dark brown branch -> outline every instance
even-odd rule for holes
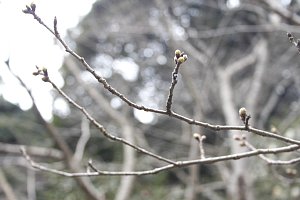
[[[176,83],[177,85],[178,79],[177,81],[178,75],[178,73],[180,64],[178,62],[175,67],[173,72],[172,73],[172,80],[171,85],[169,89],[169,94],[167,99],[166,108],[166,112],[169,114],[171,114],[172,110],[171,110],[173,95],[174,90]]]

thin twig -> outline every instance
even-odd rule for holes
[[[298,163],[300,162],[300,157],[293,159],[285,161],[281,160],[275,160],[268,158],[264,155],[260,154],[259,156],[262,160],[266,161],[269,165],[288,165]],[[244,141],[245,146],[249,149],[251,150],[255,150],[258,148],[256,148],[251,144],[247,141]]]
[[[86,69],[88,71],[110,92],[118,97],[130,106],[136,109],[160,114],[164,115],[168,115],[170,116],[186,122],[190,124],[196,125],[216,131],[225,130],[236,130],[240,131],[244,130],[261,136],[274,138],[279,140],[293,144],[299,144],[300,146],[300,141],[291,139],[286,137],[277,135],[270,132],[257,129],[250,127],[246,128],[243,126],[232,126],[218,125],[214,125],[207,123],[188,118],[174,112],[168,113],[167,111],[156,109],[145,107],[146,106],[136,104],[132,102],[119,92],[107,83],[105,79],[96,73],[94,69],[86,62],[84,58],[78,55],[73,51],[70,48],[62,39],[59,34],[57,34],[53,31],[37,16],[35,12],[28,12],[28,10],[24,13],[32,14],[37,21],[41,24],[54,35],[63,46],[64,46],[65,50],[78,60]],[[56,22],[57,24],[57,19]]]
[[[166,112],[169,114],[171,114],[172,110],[171,112],[172,101],[174,89],[176,84],[177,84],[178,80],[177,81],[178,75],[178,73],[180,65],[178,62],[175,66],[175,67],[172,73],[172,80],[171,85],[169,89],[169,92],[166,105]]]
[[[171,109],[173,96],[174,89],[178,81],[177,77],[178,79],[179,68],[183,62],[184,63],[187,59],[187,55],[182,52],[181,51],[177,49],[175,52],[174,60],[175,64],[176,64],[174,69],[172,73],[172,80],[171,85],[169,89],[169,94],[167,98],[166,109],[166,113],[169,115],[173,114]]]
[[[134,103],[125,97],[125,96],[110,85],[108,83],[105,78],[96,73],[96,71],[86,62],[84,58],[80,56],[71,49],[65,42],[61,37],[58,31],[57,24],[57,20],[56,16],[54,22],[55,31],[54,31],[48,26],[43,22],[41,18],[37,16],[38,15],[34,12],[31,11],[26,13],[29,14],[33,15],[35,19],[49,31],[50,31],[63,46],[64,47],[66,52],[67,52],[80,62],[85,68],[85,69],[93,75],[98,82],[102,84],[105,89],[106,89],[114,95],[118,96],[118,97],[130,106],[135,108],[139,110],[143,110],[149,112],[159,113],[162,114],[166,114],[166,111],[155,109],[145,107]]]
[[[20,82],[22,86],[26,89],[33,103],[33,109],[35,112],[37,117],[42,123],[46,129],[49,134],[53,139],[61,150],[65,158],[64,160],[67,165],[71,170],[75,172],[79,171],[79,166],[75,164],[72,161],[72,151],[53,126],[44,120],[36,105],[35,100],[33,97],[31,92],[26,85],[22,80],[20,77],[13,73],[12,73]],[[87,195],[90,199],[100,199],[101,194],[98,192],[90,182],[79,177],[74,179],[76,180],[76,181],[81,188]],[[48,77],[47,70],[41,70],[44,74],[43,80]],[[35,4],[31,4],[31,8],[35,11]],[[9,60],[7,60],[6,63],[9,69],[11,70],[9,64]],[[29,8],[27,5],[27,9]]]
[[[68,96],[48,77],[47,83],[48,81],[60,94],[61,95],[72,105],[82,112],[93,125],[96,126],[99,131],[106,137],[114,141],[118,141],[119,142],[129,146],[137,150],[138,151],[148,155],[162,161],[172,164],[177,164],[173,161],[158,155],[150,152],[144,149],[133,144],[122,138],[112,135],[106,131],[106,129],[89,114],[86,109],[78,104]]]
[[[5,175],[1,168],[0,169],[0,185],[1,189],[3,192],[7,200],[17,200],[16,195],[15,197],[16,193],[14,189],[10,184],[5,176]]]
[[[197,141],[199,145],[200,157],[201,159],[205,159],[205,153],[203,145],[203,141],[207,138],[206,137],[205,135],[202,135],[198,133],[194,133],[193,137],[194,135],[194,137]]]
[[[240,153],[214,157],[210,158],[182,161],[177,161],[176,164],[170,164],[160,167],[149,170],[137,171],[130,172],[118,171],[106,171],[98,170],[93,166],[91,162],[89,162],[89,166],[95,171],[93,172],[86,172],[72,173],[58,170],[47,167],[34,162],[31,158],[26,152],[25,148],[21,146],[21,151],[23,155],[30,165],[34,168],[44,171],[64,176],[69,177],[95,176],[140,176],[145,175],[156,174],[168,170],[175,168],[184,167],[196,164],[210,164],[218,162],[226,161],[231,160],[236,160],[248,157],[264,154],[274,154],[294,151],[299,149],[300,147],[299,145],[290,145],[290,146],[268,149],[256,149],[251,151]]]
[[[64,159],[63,158],[63,153],[59,150],[53,148],[49,148],[34,146],[26,146],[26,148],[30,154],[35,156],[36,157],[50,158],[60,160]],[[4,143],[0,142],[0,153],[20,154],[20,152],[19,150],[21,145]]]
[[[83,156],[86,145],[90,137],[90,131],[89,122],[83,115],[81,125],[81,135],[77,143],[73,157],[75,160],[76,161],[81,161]]]
[[[84,58],[80,56],[70,49],[70,48],[62,39],[59,34],[57,34],[53,31],[37,16],[35,12],[27,13],[33,15],[35,19],[54,35],[58,40],[64,47],[66,52],[70,53],[74,57],[84,66],[86,70],[90,72],[104,87],[106,89],[114,95],[118,96],[122,100],[127,104],[132,107],[139,110],[143,110],[143,111],[156,113],[164,115],[168,115],[170,116],[186,122],[190,124],[196,125],[216,131],[225,130],[236,130],[240,131],[244,130],[261,136],[274,138],[279,140],[293,144],[300,144],[300,141],[291,139],[286,137],[277,135],[270,132],[257,129],[250,127],[246,128],[243,126],[236,126],[214,125],[196,120],[181,115],[174,112],[168,113],[167,111],[156,109],[150,108],[140,105],[134,103],[127,98],[121,93],[107,83],[106,79],[97,74],[93,68],[86,62]],[[57,26],[55,24],[56,28],[57,30]]]
[[[28,167],[27,170],[27,194],[28,200],[36,200],[36,178],[35,171]]]

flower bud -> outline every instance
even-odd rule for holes
[[[176,59],[177,58],[179,58],[181,54],[181,51],[177,49],[175,52]]]
[[[200,141],[200,136],[201,138],[200,134],[196,133],[194,133],[193,136],[197,141]]]
[[[42,80],[45,82],[49,82],[49,77],[48,76],[44,76],[43,78],[42,76]]]
[[[240,144],[241,148],[242,147],[246,146],[245,141],[241,141]]]
[[[182,57],[184,58],[184,61],[186,61],[188,57],[187,56],[185,53]]]
[[[242,107],[241,109],[240,107],[239,114],[239,115],[242,121],[244,122],[245,121],[247,116],[247,112],[246,108]]]
[[[31,8],[34,13],[36,9],[36,4],[32,2],[30,5]]]
[[[179,64],[183,64],[181,63],[185,62],[184,58],[182,57],[180,57],[177,59],[178,63]]]

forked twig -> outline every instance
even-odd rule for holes
[[[202,135],[198,133],[194,133],[193,136],[197,141],[199,145],[200,157],[201,159],[205,159],[205,153],[203,145],[203,141],[207,138],[206,137],[205,135]]]
[[[174,60],[175,64],[176,64],[174,69],[172,73],[172,80],[171,85],[169,89],[169,94],[167,100],[166,106],[166,110],[167,114],[171,115],[172,114],[172,110],[171,110],[173,95],[174,89],[178,81],[178,77],[179,69],[182,63],[186,61],[187,59],[187,55],[183,54],[185,53],[180,51],[181,50],[176,50],[175,53]]]
[[[269,158],[264,155],[260,154],[262,155],[259,155],[260,158],[265,161],[270,165],[287,165],[294,164],[300,162],[300,157],[292,159],[286,161],[282,160],[274,160]],[[250,150],[255,150],[258,148],[256,148],[251,144],[247,141],[244,141],[245,146]]]
[[[54,89],[64,98],[72,105],[83,113],[92,124],[106,137],[114,141],[117,141],[133,148],[137,150],[138,151],[150,156],[162,161],[172,164],[176,164],[175,162],[171,160],[158,155],[150,152],[140,147],[139,147],[124,139],[110,134],[111,133],[108,133],[106,129],[88,113],[86,109],[78,104],[61,90],[50,78],[48,72],[46,68],[40,69],[37,66],[37,72],[36,70],[35,75],[43,75],[42,80],[51,84]]]
[[[244,130],[261,136],[268,137],[276,139],[293,144],[299,144],[300,146],[300,141],[291,139],[283,136],[277,135],[267,131],[257,129],[250,126],[240,126],[218,125],[214,125],[204,122],[199,121],[180,115],[173,111],[171,111],[171,107],[170,103],[166,111],[157,109],[155,109],[136,104],[125,97],[125,96],[110,85],[108,83],[103,77],[96,73],[94,69],[86,62],[84,58],[80,56],[70,49],[70,48],[63,40],[58,33],[57,24],[57,18],[54,19],[54,31],[49,28],[41,19],[41,18],[36,15],[35,10],[27,6],[25,10],[23,10],[24,13],[33,15],[35,19],[54,35],[57,39],[64,47],[66,52],[70,53],[74,57],[84,66],[86,70],[90,72],[95,78],[98,82],[102,84],[104,88],[114,95],[118,96],[119,98],[131,107],[136,109],[159,114],[166,115],[170,116],[185,122],[189,124],[195,125],[210,129],[214,131],[227,130],[235,130],[240,131]],[[167,101],[172,102],[172,98],[170,95],[170,93]],[[185,59],[182,54],[183,60],[179,61],[183,63]],[[174,92],[171,90],[169,90],[169,93]],[[172,85],[170,88],[171,89]]]
[[[48,168],[40,165],[31,160],[24,149],[22,150],[23,154],[33,167],[46,171],[66,176],[87,176],[110,175],[141,175],[154,174],[169,169],[196,164],[209,164],[222,161],[236,159],[258,155],[271,154],[294,151],[300,148],[300,141],[296,140],[266,131],[254,128],[249,125],[250,115],[247,115],[246,112],[239,112],[240,116],[245,126],[214,125],[185,117],[172,111],[173,93],[178,80],[177,81],[180,65],[187,60],[187,56],[176,49],[174,60],[176,65],[172,74],[172,81],[166,103],[166,110],[162,110],[150,108],[135,103],[131,101],[121,93],[110,85],[108,83],[101,75],[97,74],[93,68],[86,62],[84,58],[75,53],[64,41],[59,34],[57,26],[57,18],[55,17],[53,22],[54,26],[54,30],[48,27],[35,12],[36,7],[34,3],[30,6],[26,6],[24,13],[33,15],[35,19],[54,35],[63,46],[67,52],[78,60],[85,68],[89,72],[93,75],[98,82],[102,84],[104,88],[114,95],[118,97],[132,108],[149,112],[165,115],[176,118],[187,123],[211,129],[215,131],[226,130],[230,130],[247,131],[262,136],[277,139],[294,145],[270,149],[252,149],[251,151],[223,156],[219,156],[206,159],[203,146],[203,137],[199,138],[200,159],[196,160],[180,161],[173,161],[148,151],[129,142],[121,138],[108,133],[105,128],[88,113],[86,109],[75,102],[68,96],[50,80],[47,69],[36,69],[38,70],[35,75],[43,75],[42,80],[49,83],[71,104],[83,113],[91,123],[95,125],[100,132],[106,137],[114,141],[116,141],[129,146],[145,154],[167,163],[168,165],[150,170],[130,172],[121,172],[99,171],[89,161],[89,166],[94,172],[78,173],[69,173]],[[300,47],[299,42],[292,42],[296,47]]]
[[[33,161],[26,151],[24,147],[21,147],[21,151],[23,155],[31,166],[34,168],[44,171],[64,176],[69,177],[95,176],[140,176],[145,175],[156,174],[170,169],[184,167],[197,164],[210,164],[230,160],[234,160],[265,154],[274,154],[293,151],[298,150],[300,146],[296,145],[290,145],[290,146],[268,149],[257,149],[246,152],[215,157],[198,159],[194,160],[180,161],[176,161],[176,164],[170,164],[160,167],[149,170],[137,171],[130,172],[118,171],[105,171],[99,170],[93,165],[90,160],[88,164],[91,169],[93,169],[93,172],[89,171],[85,172],[73,173],[63,171],[50,168],[39,164]]]

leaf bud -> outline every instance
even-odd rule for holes
[[[30,5],[31,8],[34,13],[36,9],[36,5],[33,1]]]
[[[43,78],[42,76],[42,80],[45,82],[49,82],[49,77],[48,76],[44,76]]]
[[[178,59],[181,55],[181,51],[177,49],[175,52],[176,59],[177,57]]]
[[[182,56],[184,59],[185,62],[188,58],[186,54],[185,54]]]
[[[48,75],[47,68],[43,67],[42,70],[44,74],[44,76],[48,77]]]
[[[200,134],[196,133],[194,133],[193,136],[197,141],[200,141],[200,136],[201,138]]]
[[[239,141],[241,140],[240,136],[236,135],[234,135],[233,138],[234,140]]]
[[[243,107],[239,109],[239,115],[242,121],[244,122],[245,121],[247,116],[247,112],[246,108]]]
[[[271,131],[273,133],[278,134],[278,129],[273,125],[272,124],[270,132]]]
[[[246,145],[245,141],[241,141],[240,144],[241,147],[247,146]]]
[[[177,59],[178,63],[178,64],[182,64],[184,61],[185,63],[185,59],[182,57],[180,57]]]

